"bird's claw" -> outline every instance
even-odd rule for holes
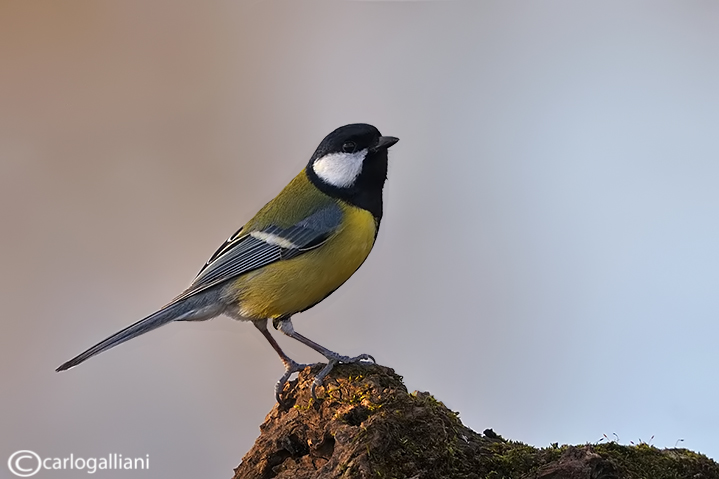
[[[317,399],[315,390],[317,386],[321,386],[324,378],[329,374],[336,364],[340,363],[343,364],[351,364],[366,361],[370,361],[376,365],[375,359],[370,354],[363,354],[353,357],[343,356],[336,354],[331,357],[328,357],[328,363],[315,377],[311,386],[311,397],[316,400]]]
[[[316,363],[308,364],[298,363],[290,359],[284,362],[285,366],[285,372],[281,378],[277,382],[275,386],[275,395],[276,401],[280,404],[282,404],[281,398],[281,394],[284,389],[285,385],[293,373],[302,371],[307,367],[313,367],[322,363]]]
[[[311,386],[311,397],[317,401],[315,390],[317,386],[322,386],[322,381],[332,370],[336,364],[344,364],[361,363],[366,361],[370,361],[376,365],[374,357],[368,354],[362,354],[354,357],[344,356],[336,354],[332,354],[327,358],[328,362],[320,372],[315,377]],[[289,359],[284,362],[285,366],[285,372],[275,385],[275,397],[278,403],[282,405],[281,395],[285,385],[293,373],[302,371],[307,367],[314,367],[322,363],[302,364]]]

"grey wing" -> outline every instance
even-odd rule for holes
[[[215,253],[201,270],[188,289],[179,296],[175,301],[185,298],[206,289],[243,274],[275,262],[291,258],[322,245],[339,227],[342,219],[342,212],[338,204],[332,204],[307,217],[287,229],[272,225],[261,230],[249,231],[240,230],[234,235]]]

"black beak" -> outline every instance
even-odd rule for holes
[[[399,141],[399,138],[394,137],[390,136],[381,136],[378,141],[376,145],[371,148],[372,153],[382,149],[386,149],[390,147]]]

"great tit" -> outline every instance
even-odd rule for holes
[[[376,127],[366,124],[350,124],[336,129],[322,140],[306,167],[272,200],[220,247],[210,258],[187,289],[160,310],[116,333],[58,367],[57,371],[66,370],[105,350],[173,321],[204,321],[224,313],[237,320],[249,320],[261,332],[281,358],[286,371],[275,386],[275,396],[280,402],[280,394],[291,374],[308,366],[297,363],[285,354],[268,330],[267,321],[272,320],[274,328],[321,353],[329,361],[313,381],[312,394],[335,364],[375,360],[367,354],[351,357],[340,355],[295,332],[290,317],[314,306],[340,287],[363,263],[374,245],[383,211],[382,192],[387,176],[388,159],[387,149],[399,140],[394,137],[381,135]]]

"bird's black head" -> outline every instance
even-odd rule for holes
[[[350,124],[337,129],[325,137],[316,150],[306,168],[307,175],[317,188],[331,196],[339,198],[369,211],[379,220],[382,215],[382,189],[387,177],[387,149],[398,141],[398,138],[381,135],[378,129],[369,124]]]

